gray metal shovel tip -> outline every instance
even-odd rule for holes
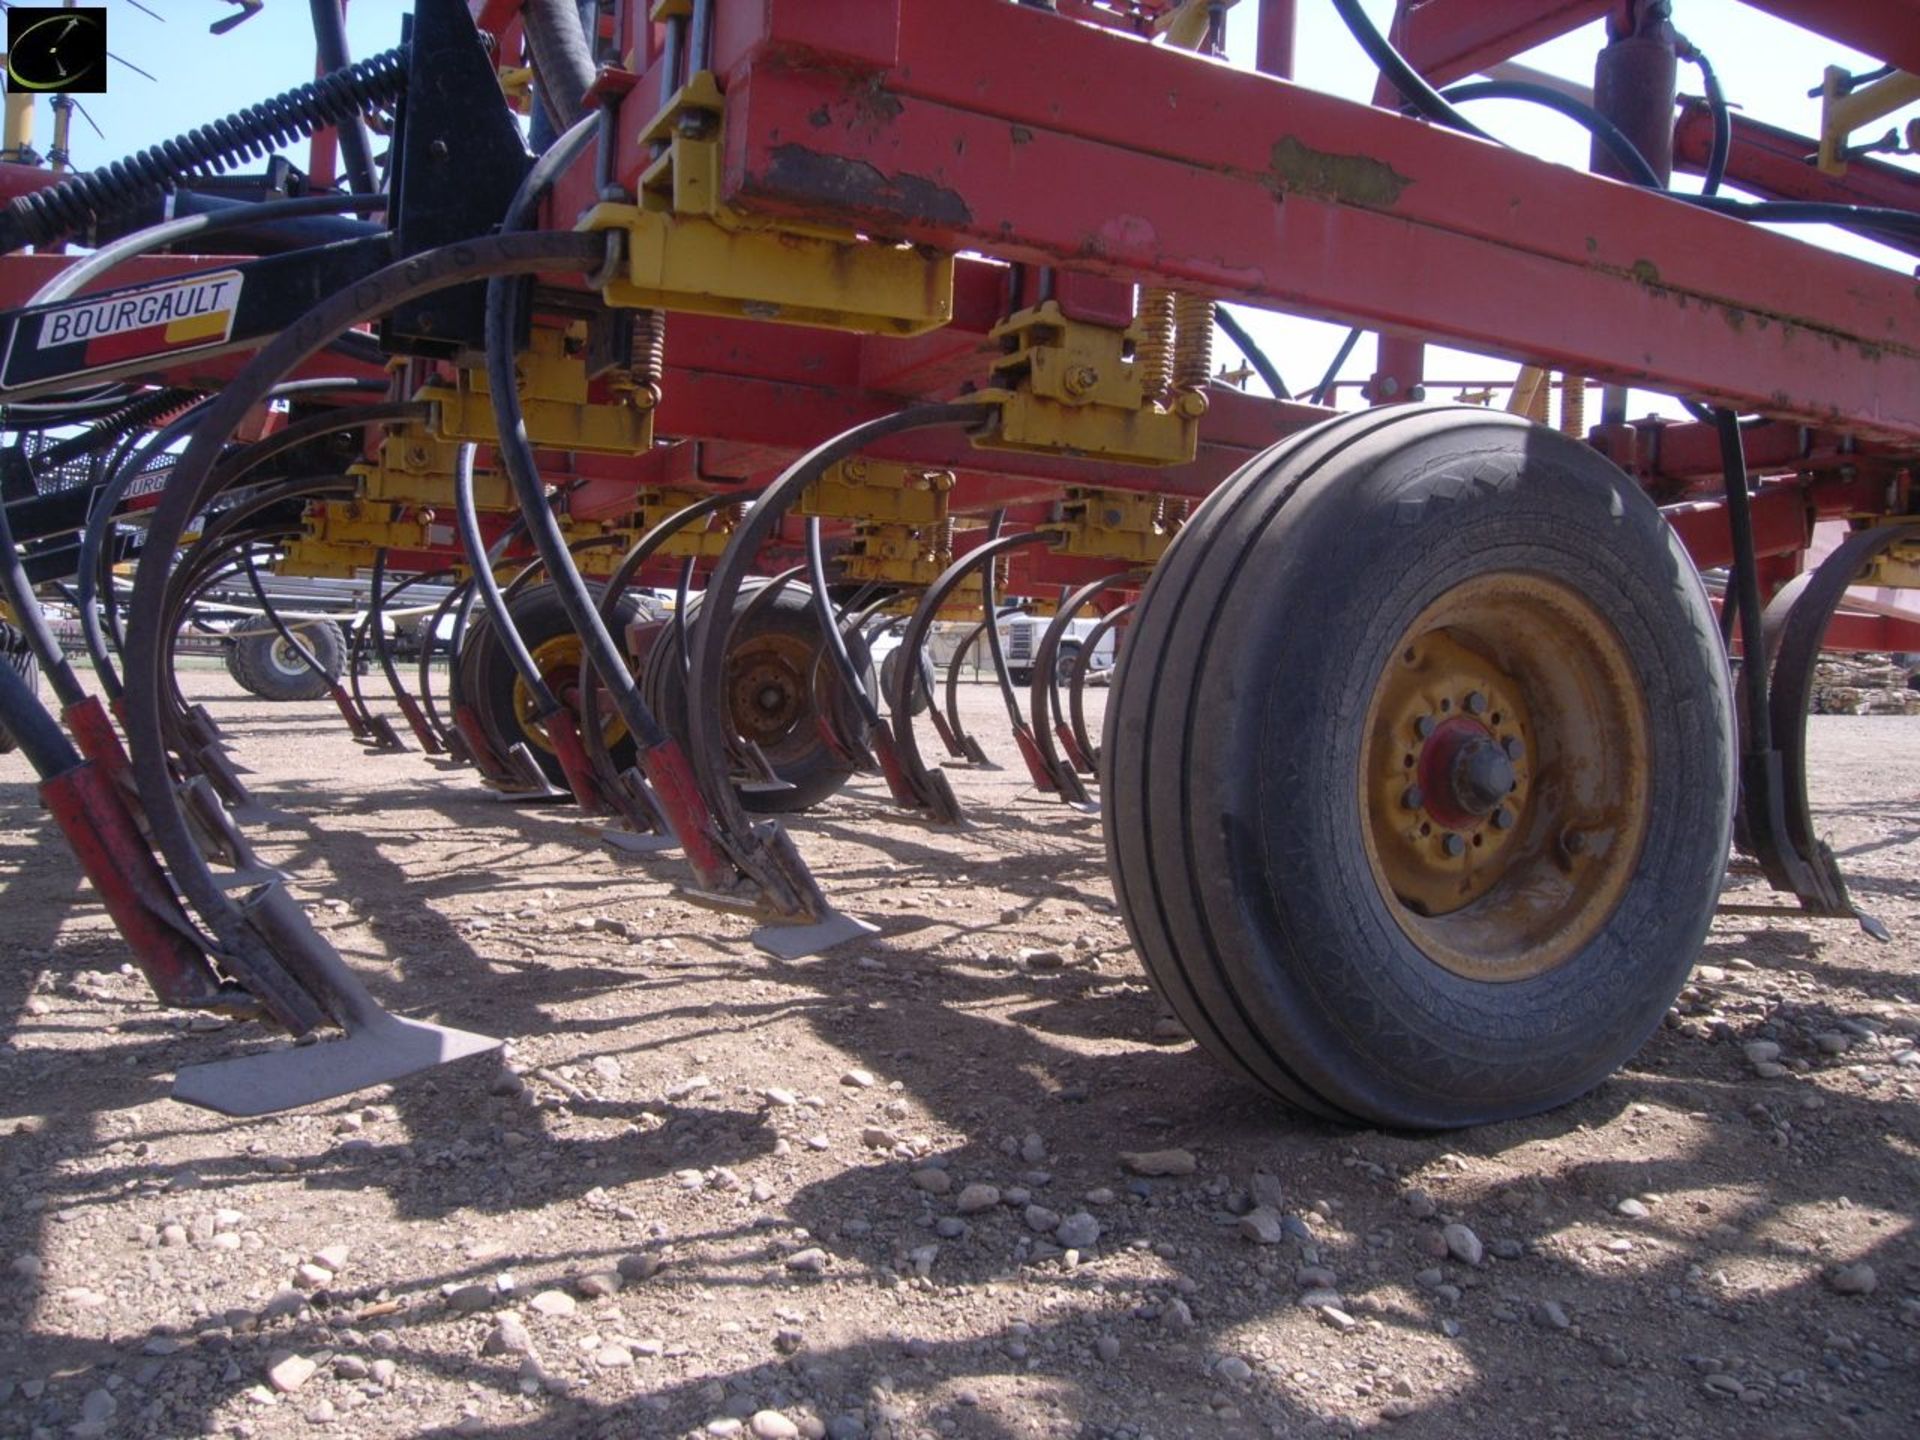
[[[750,939],[756,947],[782,960],[791,961],[817,954],[849,940],[879,933],[879,927],[837,911],[827,910],[820,920],[805,924],[768,924],[754,931]]]
[[[317,1103],[394,1080],[447,1062],[500,1048],[501,1040],[432,1023],[402,1019],[382,1010],[371,1022],[358,1021],[343,1039],[304,1045],[293,1045],[260,1054],[183,1068],[177,1073],[171,1096],[179,1101],[234,1117],[252,1117]]]
[[[332,1099],[467,1056],[499,1048],[501,1040],[436,1024],[397,1018],[382,1007],[347,964],[319,934],[281,884],[267,884],[240,902],[240,909],[282,963],[287,964],[346,1033],[344,1039],[305,1045],[292,1045],[264,1053],[184,1068],[175,1075],[173,1098],[232,1116],[256,1116]]]

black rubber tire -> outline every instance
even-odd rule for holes
[[[1063,640],[1056,649],[1054,672],[1056,686],[1066,686],[1072,683],[1074,669],[1082,648],[1080,642],[1072,640]]]
[[[1150,975],[1180,1019],[1212,1055],[1273,1094],[1327,1117],[1410,1128],[1447,1128],[1537,1113],[1580,1096],[1629,1059],[1660,1021],[1698,955],[1725,868],[1734,797],[1731,691],[1711,609],[1688,557],[1651,503],[1627,477],[1586,446],[1519,419],[1471,407],[1390,407],[1338,418],[1290,438],[1247,465],[1209,498],[1158,564],[1137,609],[1107,714],[1101,751],[1105,836],[1120,906]],[[1356,790],[1362,723],[1375,682],[1407,625],[1438,594],[1478,573],[1541,570],[1579,591],[1616,629],[1647,704],[1652,797],[1643,847],[1617,906],[1585,946],[1544,974],[1508,983],[1473,982],[1427,959],[1395,921],[1366,857]]]
[[[920,657],[921,683],[912,689],[909,699],[909,712],[915,716],[923,714],[929,707],[937,679],[931,659],[923,647]],[[902,649],[897,646],[882,661],[879,672],[879,685],[882,694],[891,694],[895,683],[894,678],[898,671]]]
[[[543,737],[529,732],[521,723],[514,702],[517,673],[490,617],[483,617],[467,632],[472,654],[463,678],[465,694],[496,753],[504,758],[515,743],[524,743],[553,787],[571,792],[568,778],[558,758]],[[508,602],[515,628],[528,652],[537,656],[540,647],[555,638],[575,633],[555,586],[543,583],[531,585]],[[621,732],[608,749],[617,771],[632,766],[638,754],[632,735]],[[639,595],[623,595],[617,613],[616,635],[641,612]],[[560,698],[566,703],[577,685],[577,667],[569,666],[559,685]],[[598,603],[598,586],[590,586]]]
[[[5,622],[0,622],[0,663],[5,664],[25,682],[30,692],[37,693],[38,669],[37,659],[20,630]],[[4,724],[0,722],[0,754],[12,753],[17,747],[17,741]]]
[[[839,792],[856,769],[834,752],[820,735],[809,704],[781,741],[761,747],[777,777],[794,788],[782,791],[741,789],[738,796],[745,810],[762,814],[790,814],[810,810]],[[643,697],[664,728],[685,748],[688,736],[685,673],[677,631],[668,624],[651,647],[641,682]],[[750,622],[756,634],[768,628],[797,638],[817,652],[821,639],[811,593],[790,584]],[[864,741],[867,731],[852,699],[836,687],[838,710],[834,720],[838,733]],[[845,639],[851,659],[872,689],[871,666],[864,641],[855,633]],[[761,588],[750,581],[735,600],[735,614],[742,612]],[[689,602],[689,624],[697,614],[700,596]],[[736,632],[733,638],[736,653],[748,637]],[[729,652],[729,676],[734,658]]]
[[[345,635],[337,621],[322,620],[291,622],[289,627],[320,663],[326,675],[316,675],[271,627],[236,637],[227,645],[226,662],[229,672],[242,687],[259,698],[276,701],[302,701],[326,698],[345,667],[348,647]]]

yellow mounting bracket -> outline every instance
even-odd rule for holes
[[[423,424],[411,421],[383,437],[373,461],[351,466],[348,473],[358,477],[362,499],[403,505],[452,507],[455,503],[454,478],[458,441],[441,439]],[[507,478],[502,472],[476,468],[474,483],[475,507],[482,511],[508,511],[516,508]]]
[[[622,253],[601,291],[608,305],[759,319],[876,334],[915,335],[941,327],[952,319],[953,257],[921,248],[869,240],[850,230],[742,214],[720,201],[722,95],[711,72],[698,72],[666,102],[641,133],[641,143],[661,147],[659,155],[641,175],[637,204],[601,203],[588,210],[577,228],[620,232]]]
[[[1057,507],[1057,518],[1049,521],[1046,528],[1063,531],[1063,541],[1051,548],[1059,554],[1125,561],[1149,566],[1159,559],[1171,542],[1178,527],[1166,524],[1166,504],[1153,493],[1071,487]]]
[[[566,331],[535,327],[528,350],[515,358],[516,372],[528,438],[541,448],[621,455],[643,454],[653,444],[652,393],[643,387],[614,387],[622,399],[614,403],[592,403],[584,359],[576,351],[582,340]],[[422,387],[415,398],[431,403],[429,427],[442,440],[492,442],[498,433],[487,377],[483,369],[460,369],[451,382],[437,380]]]
[[[844,575],[851,581],[917,586],[931,585],[952,559],[948,496],[956,480],[953,474],[855,456],[831,466],[805,490],[794,508],[803,515],[854,520],[853,537],[840,556]]]
[[[1169,407],[1148,399],[1132,355],[1137,332],[1068,319],[1052,300],[1010,316],[990,333],[1005,351],[993,366],[994,387],[967,397],[997,404],[997,415],[973,440],[981,448],[1080,455],[1142,465],[1175,465],[1191,461],[1196,455],[1199,417],[1206,411],[1206,397],[1199,391],[1177,391]]]
[[[1850,73],[1838,67],[1827,67],[1823,79],[1821,124],[1818,163],[1820,170],[1830,175],[1845,175],[1849,142],[1852,133],[1920,99],[1920,75],[1898,70],[1866,85],[1854,86]],[[1920,120],[1908,125],[1908,145],[1913,148],[1920,139]]]
[[[1860,586],[1908,589],[1920,589],[1920,542],[1897,542],[1875,559],[1867,568],[1856,583]]]
[[[730,537],[736,516],[723,510],[708,523],[684,527],[664,541],[656,552],[657,557],[715,559],[723,552]],[[636,536],[650,531],[669,516],[706,497],[706,492],[647,489],[638,494],[633,520]]]

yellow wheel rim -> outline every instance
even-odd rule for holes
[[[577,716],[581,713],[580,679],[583,648],[577,635],[570,632],[549,638],[530,653],[541,678],[559,701]],[[553,746],[537,716],[537,704],[524,678],[516,673],[513,688],[513,710],[525,740],[552,754]],[[626,737],[628,729],[605,685],[596,691],[606,746],[612,748]]]
[[[1603,926],[1627,890],[1648,825],[1649,724],[1644,697],[1624,644],[1609,622],[1576,591],[1546,576],[1511,571],[1478,576],[1444,593],[1409,625],[1376,684],[1365,722],[1358,788],[1365,847],[1372,872],[1399,926],[1430,960],[1461,977],[1513,982],[1542,974],[1570,958]]]

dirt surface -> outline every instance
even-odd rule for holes
[[[0,1436],[352,1435],[1173,1437],[1294,1435],[1887,1437],[1920,1434],[1920,1052],[1919,717],[1819,717],[1815,792],[1860,898],[1894,933],[1880,946],[1847,923],[1723,913],[1669,1023],[1622,1074],[1574,1106],[1533,1120],[1440,1137],[1338,1132],[1243,1090],[1166,1027],[1111,904],[1097,822],[1030,795],[1022,769],[950,773],[976,827],[948,834],[901,821],[869,778],[792,829],[832,896],[882,933],[799,964],[771,961],[746,943],[747,924],[676,900],[677,857],[626,861],[595,845],[562,811],[503,806],[465,773],[415,755],[366,755],[325,706],[244,699],[221,673],[188,675],[285,824],[256,832],[264,858],[292,872],[319,925],[393,1009],[509,1038],[511,1050],[297,1114],[237,1124],[166,1099],[174,1068],[280,1042],[157,1010],[34,801],[20,756],[0,757]],[[1129,1171],[1123,1152],[1188,1151],[1193,1173],[1150,1178]],[[984,689],[969,696],[982,739],[1011,768],[1014,758]],[[1778,903],[1745,879],[1729,903]],[[1285,1217],[1273,1228],[1244,1218],[1256,1202]]]

